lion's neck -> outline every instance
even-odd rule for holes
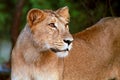
[[[52,62],[57,62],[58,58],[56,55],[49,50],[43,51],[37,49],[34,45],[31,38],[33,38],[31,36],[31,32],[29,27],[27,26],[26,26],[20,35],[17,42],[16,47],[16,48],[18,52],[23,51],[20,53],[19,54],[23,55],[23,57],[26,63],[31,63],[29,64],[34,63],[38,65],[39,64],[46,64]]]

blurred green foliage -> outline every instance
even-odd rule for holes
[[[95,23],[103,17],[110,16],[120,16],[120,8],[119,10],[120,4],[120,0],[25,0],[25,2],[24,7],[22,11],[21,22],[20,21],[21,25],[20,30],[23,28],[26,22],[26,15],[29,9],[30,10],[32,8],[47,9],[51,9],[55,10],[59,8],[64,6],[68,6],[70,10],[71,20],[70,24],[70,29],[71,33],[75,33],[84,29],[89,26],[94,24]],[[17,5],[19,0],[0,0],[0,38],[10,38],[10,31],[12,24],[12,23],[14,16],[16,5]]]

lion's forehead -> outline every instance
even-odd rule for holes
[[[55,16],[54,18],[58,21],[62,23],[63,24],[69,23],[67,22],[69,21],[65,20],[66,19],[60,16]]]
[[[45,12],[47,13],[50,18],[50,20],[56,22],[56,21],[66,24],[64,23],[68,23],[67,19],[66,21],[65,19],[66,18],[64,18],[55,12],[51,10],[46,10]]]

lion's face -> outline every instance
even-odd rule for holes
[[[69,17],[68,8],[66,7],[59,9],[56,11],[47,11],[49,10],[44,11],[37,9],[33,9],[29,11],[27,18],[29,27],[31,28],[32,36],[34,44],[40,51],[50,50],[54,52],[59,56],[57,57],[64,57],[68,55],[68,51],[71,49],[72,45],[73,38],[69,32],[68,21],[69,21]]]

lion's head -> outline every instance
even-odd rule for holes
[[[70,33],[69,30],[68,24],[69,20],[69,12],[68,7],[64,7],[62,8],[61,8],[55,11],[49,10],[43,10],[37,9],[33,9],[28,12],[27,19],[28,24],[31,30],[32,36],[33,42],[34,40],[34,45],[38,47],[40,51],[51,50],[51,51],[56,53],[58,56],[59,57],[64,57],[68,55],[68,51],[71,49],[73,38]]]

